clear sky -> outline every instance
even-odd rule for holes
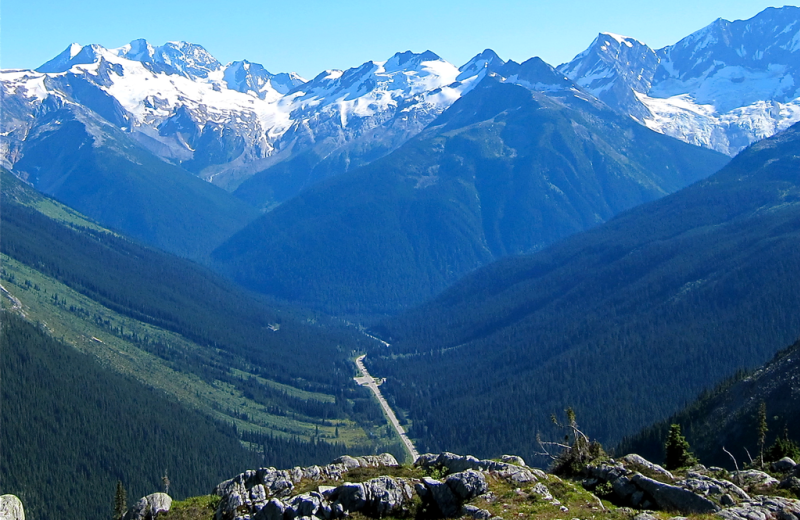
[[[143,0],[123,1],[101,0],[2,0],[0,7],[0,68],[36,68],[62,51],[72,42],[83,44],[96,43],[109,48],[121,46],[136,38],[144,38],[156,45],[175,39],[201,44],[223,63],[243,59],[260,63],[273,73],[295,71],[308,78],[328,68],[346,69],[370,60],[385,60],[396,52],[432,50],[448,61],[460,66],[485,48],[492,48],[504,59],[522,61],[536,55],[555,66],[568,60],[587,47],[600,31],[632,36],[657,49],[670,44],[720,18],[731,20],[750,18],[767,7],[785,4],[754,0],[674,0],[654,2],[646,0],[561,0],[553,1],[513,0],[410,0],[391,2],[376,0],[297,0],[293,1],[253,0]]]

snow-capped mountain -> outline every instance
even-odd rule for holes
[[[3,164],[11,167],[23,151],[23,144],[33,120],[54,104],[77,103],[86,106],[124,130],[153,153],[218,184],[234,188],[244,178],[314,147],[322,158],[368,134],[371,145],[387,153],[418,132],[483,77],[482,70],[456,81],[461,71],[429,51],[421,54],[399,53],[384,62],[370,62],[346,71],[327,70],[309,82],[294,73],[272,74],[259,64],[239,60],[224,66],[200,45],[174,41],[155,47],[142,39],[116,49],[74,44],[35,71],[9,70],[0,72],[4,100],[16,107],[4,114]]]
[[[673,45],[655,51],[635,39],[606,33],[598,36],[589,48],[558,69],[585,89],[619,111],[630,115],[654,130],[732,155],[754,141],[770,136],[800,120],[800,8],[788,6],[781,8],[769,8],[750,19],[731,22],[720,19]]]
[[[773,134],[800,119],[800,7],[766,10],[750,20],[731,22],[719,20],[671,46],[656,51],[632,38],[602,32],[587,50],[556,69],[536,57],[521,63],[503,60],[489,48],[459,68],[431,52],[400,52],[384,61],[371,61],[347,70],[328,70],[308,81],[293,73],[273,74],[261,65],[244,60],[223,65],[200,45],[178,41],[155,46],[142,39],[116,49],[74,44],[36,70],[0,70],[1,122],[0,163],[10,168],[24,155],[27,136],[37,119],[68,104],[79,104],[124,131],[128,136],[165,161],[176,164],[264,209],[280,203],[312,183],[381,158],[414,136],[488,76],[546,93],[567,105],[602,102],[654,130],[732,155],[750,143]]]
[[[602,32],[592,43],[589,48],[577,56],[570,63],[560,66],[559,70],[582,87],[612,107],[619,108],[624,107],[624,111],[642,121],[650,114],[646,107],[640,102],[635,93],[649,91],[654,73],[660,61],[656,53],[646,45],[633,38]]]

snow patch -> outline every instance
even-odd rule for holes
[[[607,32],[601,34],[603,34],[608,36],[612,38],[620,44],[623,44],[630,48],[633,48],[633,45],[630,40],[638,41],[629,37]]]

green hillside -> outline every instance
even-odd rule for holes
[[[64,518],[104,519],[110,517],[116,481],[121,479],[132,495],[138,497],[163,488],[160,481],[166,469],[172,483],[171,491],[177,498],[207,493],[209,485],[258,462],[258,456],[241,446],[234,428],[189,409],[132,379],[108,370],[94,359],[54,339],[41,329],[12,313],[0,312],[0,349],[3,359],[2,397],[0,439],[0,483],[3,493],[17,494],[24,502],[28,519]]]
[[[715,175],[664,199],[636,208],[591,231],[569,238],[538,254],[504,259],[468,276],[434,300],[376,328],[376,334],[393,345],[390,353],[378,349],[366,358],[372,374],[387,378],[386,391],[402,409],[409,410],[414,424],[410,434],[427,450],[447,449],[487,456],[515,450],[527,457],[536,450],[534,431],[548,432],[550,414],[568,406],[574,407],[585,430],[609,444],[675,412],[703,391],[743,368],[758,366],[773,355],[777,345],[786,345],[800,336],[800,315],[790,311],[800,306],[800,125],[750,148]]]
[[[248,225],[213,253],[213,266],[244,285],[257,291],[338,314],[392,313],[432,296],[465,274],[502,256],[536,251],[568,235],[593,227],[623,210],[657,198],[715,172],[728,158],[657,134],[604,108],[576,97],[565,104],[538,92],[489,80],[458,101],[421,134],[391,154],[364,167],[317,184]]]
[[[182,256],[201,259],[220,243],[257,216],[257,211],[221,189],[203,181],[185,170],[162,161],[131,140],[129,136],[99,118],[87,110],[71,107],[51,112],[39,120],[26,141],[22,159],[14,165],[15,173],[24,178],[40,191],[53,197],[107,227],[146,243]]]
[[[29,416],[19,429],[3,428],[12,440],[3,443],[4,449],[11,449],[3,489],[41,498],[39,514],[48,508],[71,508],[94,490],[66,484],[49,488],[39,480],[50,451],[41,447],[41,438],[24,434],[36,420],[44,431],[58,432],[64,413],[76,418],[79,432],[72,423],[64,426],[65,440],[55,443],[66,461],[81,460],[94,438],[102,438],[102,449],[78,467],[113,486],[119,475],[135,472],[130,484],[137,494],[151,491],[164,470],[127,464],[140,449],[148,456],[136,464],[151,464],[154,456],[145,444],[153,435],[132,425],[118,436],[108,434],[106,422],[97,416],[92,395],[102,395],[102,384],[119,385],[129,401],[101,406],[124,413],[134,403],[147,409],[149,396],[156,396],[176,421],[184,421],[188,429],[199,422],[197,444],[181,440],[182,428],[172,429],[170,421],[153,424],[161,434],[184,446],[165,461],[183,457],[187,465],[204,456],[209,460],[186,474],[186,488],[175,488],[178,495],[204,493],[228,470],[241,471],[243,464],[288,466],[324,463],[341,454],[392,450],[402,454],[396,439],[387,430],[382,412],[367,390],[354,385],[355,366],[350,359],[371,341],[360,333],[318,315],[277,306],[245,292],[202,267],[113,234],[73,210],[38,193],[3,170],[0,257],[3,308],[35,325],[35,333],[45,339],[8,340],[23,352],[21,361],[3,358],[3,413],[25,409]],[[68,351],[62,387],[87,377],[97,379],[99,384],[75,396],[60,386],[48,399],[38,398],[38,387],[25,388],[35,371],[59,370],[59,356],[51,364],[26,366],[25,352],[41,345]],[[135,407],[121,424],[141,420],[143,412]],[[69,369],[86,363],[87,374],[69,375]],[[211,465],[230,450],[230,464]],[[43,455],[33,464],[23,465],[38,449]],[[220,441],[203,433],[203,428],[222,436]],[[175,472],[183,473],[182,465],[170,463]],[[13,372],[18,381],[6,376],[7,371]]]

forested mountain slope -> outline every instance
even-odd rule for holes
[[[748,453],[755,458],[759,456],[759,407],[764,403],[768,430],[764,445],[769,448],[779,439],[787,438],[800,444],[800,341],[778,352],[772,360],[752,373],[742,374],[720,385],[665,421],[660,422],[625,440],[617,450],[621,452],[633,451],[655,460],[661,460],[670,424],[680,424],[694,452],[703,464],[734,468],[733,460],[724,452],[723,447],[733,454],[740,466],[750,461]]]
[[[623,210],[657,198],[713,173],[727,161],[724,156],[657,134],[618,114],[564,84],[545,94],[489,78],[459,100],[423,132],[390,155],[358,170],[321,182],[248,225],[213,253],[214,266],[248,288],[335,313],[390,313],[423,301],[470,271],[505,255],[533,252],[568,235],[595,226]],[[535,72],[546,82],[559,76],[539,59]]]
[[[384,389],[399,406],[412,412],[412,434],[426,450],[448,449],[485,455],[517,450],[527,456],[536,451],[534,431],[548,432],[549,414],[569,405],[575,408],[584,429],[605,442],[614,442],[675,411],[702,391],[740,369],[764,363],[777,349],[800,336],[800,316],[791,310],[800,306],[800,126],[796,125],[781,134],[750,147],[717,174],[675,194],[630,211],[593,230],[571,237],[538,254],[504,259],[470,275],[432,301],[385,323],[376,333],[392,344],[391,350],[378,350],[366,357],[372,374],[389,378]]]
[[[111,517],[116,481],[122,481],[133,499],[163,488],[161,478],[166,470],[171,482],[170,491],[176,498],[208,493],[209,484],[231,473],[259,462],[259,456],[241,446],[235,429],[181,405],[153,389],[98,364],[96,360],[52,338],[43,330],[12,313],[0,311],[0,350],[2,354],[2,397],[0,439],[0,483],[4,493],[16,494],[23,499],[28,519],[74,518],[78,510],[81,517],[98,520]]]
[[[38,119],[25,140],[22,158],[14,164],[14,172],[42,192],[63,202],[107,227],[146,243],[185,257],[201,259],[216,246],[257,216],[257,211],[221,189],[196,177],[182,168],[166,163],[136,143],[128,136],[90,110],[76,105],[66,105]]]
[[[346,452],[362,453],[390,449],[396,440],[387,432],[379,406],[350,379],[356,370],[349,358],[370,339],[323,317],[275,305],[242,290],[200,266],[112,234],[75,211],[31,189],[8,172],[2,171],[1,259],[3,307],[37,325],[38,331],[59,339],[58,348],[80,350],[111,378],[131,380],[123,385],[129,398],[145,404],[150,394],[166,398],[178,418],[192,410],[203,413],[202,422],[222,431],[226,439],[241,442],[256,452],[249,459],[269,466],[320,463]],[[28,401],[23,389],[4,399],[4,411],[26,409],[30,418],[68,413],[92,417],[67,445],[59,441],[67,460],[77,459],[94,436],[107,436],[105,423],[95,417],[94,401],[85,397],[82,401],[36,399]],[[124,462],[147,432],[123,438],[111,436],[101,453],[85,464],[86,471],[104,475],[125,470]],[[39,466],[24,466],[15,458],[14,477],[24,491],[40,484]],[[32,453],[39,437],[26,437],[17,429],[8,429],[16,438],[3,446],[15,446],[18,453]],[[225,442],[210,440],[221,452],[200,453],[189,443],[182,454],[188,462],[207,455],[210,460],[227,450]],[[171,429],[167,421],[158,426],[159,435],[180,439],[181,429]],[[216,477],[199,466],[192,482],[213,482]],[[60,493],[72,493],[62,486],[52,499],[71,501]],[[232,451],[232,463],[243,460]],[[42,371],[53,370],[56,365],[46,364]],[[4,362],[3,370],[18,370]],[[125,403],[108,407],[125,410]],[[135,409],[129,421],[138,421]]]

